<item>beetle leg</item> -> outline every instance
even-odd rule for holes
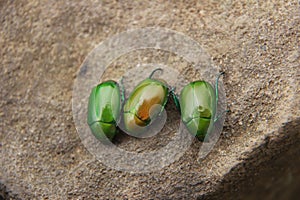
[[[215,88],[216,99],[216,103],[215,107],[217,111],[218,100],[219,98],[218,86],[218,83],[221,76],[225,74],[225,72],[220,72],[216,79]],[[223,112],[214,118],[214,122],[215,122],[223,115],[227,112],[229,111],[227,110]]]
[[[216,101],[216,107],[217,109],[218,99],[218,84],[220,76],[225,74],[225,72],[222,72],[217,76],[215,86]]]
[[[163,69],[162,68],[158,68],[154,70],[153,70],[149,76],[150,79],[152,79],[152,77],[156,71],[160,71],[163,72]]]
[[[121,98],[122,104],[125,100],[125,90],[123,82],[123,77],[122,77],[119,84],[120,84],[121,92]]]
[[[226,110],[224,111],[216,117],[215,116],[214,123],[218,121],[224,114],[230,112],[230,110]]]
[[[177,95],[175,93],[175,89],[177,88],[174,87],[172,88],[171,88],[170,92],[176,107],[179,111],[180,113],[181,111],[181,109],[179,99]]]

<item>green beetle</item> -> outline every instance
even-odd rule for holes
[[[93,88],[89,96],[87,121],[90,128],[95,137],[101,141],[107,141],[107,137],[111,141],[115,135],[117,130],[117,126],[121,110],[121,102],[122,98],[119,85],[115,81],[109,80],[98,85]]]
[[[216,116],[217,105],[218,101],[218,83],[220,76],[224,74],[222,71],[216,79],[215,90],[210,83],[201,80],[192,82],[186,85],[182,90],[179,99],[172,90],[171,93],[175,102],[176,106],[180,111],[182,120],[185,125],[190,133],[194,135],[201,141],[203,141],[206,135],[211,133],[213,130],[215,122],[219,119],[219,116]]]
[[[134,136],[138,136],[145,132],[148,126],[152,124],[157,118],[163,110],[168,99],[169,89],[167,85],[164,81],[152,78],[153,74],[158,70],[163,71],[159,68],[153,71],[150,76],[138,84],[130,95],[124,106],[123,113],[124,123],[124,127],[130,134]]]

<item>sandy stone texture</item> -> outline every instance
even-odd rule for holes
[[[77,0],[67,1],[45,0],[26,0],[18,1],[0,0],[0,53],[1,57],[0,84],[0,199],[176,199],[252,199],[256,197],[267,199],[295,199],[299,196],[300,170],[300,99],[299,95],[300,69],[299,33],[300,25],[299,1],[272,0],[260,1],[253,0],[159,1],[117,1]],[[143,174],[123,172],[108,168],[90,154],[81,142],[74,125],[72,110],[72,89],[78,70],[88,53],[102,41],[118,33],[129,30],[144,27],[162,27],[180,32],[196,40],[210,55],[213,62],[226,72],[223,80],[229,110],[221,137],[209,155],[199,163],[197,159],[197,142],[177,161],[161,170]],[[147,142],[120,136],[118,144],[133,151]],[[148,148],[152,145],[165,144],[160,139],[150,141]],[[121,63],[117,69],[116,73],[125,73]],[[173,123],[178,123],[178,116]]]

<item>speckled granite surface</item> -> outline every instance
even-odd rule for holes
[[[0,193],[3,198],[22,199],[200,199],[240,198],[251,199],[258,195],[264,199],[285,198],[294,199],[297,195],[300,180],[299,163],[299,104],[299,31],[300,23],[299,1],[253,1],[215,0],[181,2],[153,1],[149,2],[137,1],[50,1],[2,1],[0,3],[0,51],[1,55],[0,130]],[[143,174],[134,174],[110,169],[94,158],[83,146],[74,126],[72,115],[72,87],[79,67],[87,55],[98,43],[115,34],[131,29],[150,26],[168,28],[182,33],[198,41],[211,56],[213,61],[227,74],[223,80],[227,97],[227,104],[231,112],[227,115],[225,125],[220,139],[210,154],[200,163],[196,162],[197,152],[197,143],[193,144],[187,152],[177,161],[159,171]],[[121,143],[126,140],[130,139],[120,138]]]

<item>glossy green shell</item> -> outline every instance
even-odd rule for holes
[[[116,133],[117,123],[119,118],[121,107],[121,103],[120,88],[116,82],[110,80],[102,83],[98,85],[93,88],[90,94],[88,106],[88,114],[87,121],[93,134],[94,134],[97,139],[104,141],[107,139],[112,140]]]
[[[142,128],[148,125],[155,120],[162,111],[167,101],[168,97],[169,90],[165,83],[155,79],[147,78],[136,86],[134,90],[130,95],[124,106],[124,124],[126,130],[133,134],[140,134],[144,131]]]
[[[207,82],[203,81],[196,81],[190,83],[184,87],[182,91],[179,99],[180,103],[181,117],[183,122],[186,126],[189,132],[195,135],[199,140],[203,141],[206,135],[212,131],[214,124],[214,120],[216,112],[216,96],[214,88]]]

